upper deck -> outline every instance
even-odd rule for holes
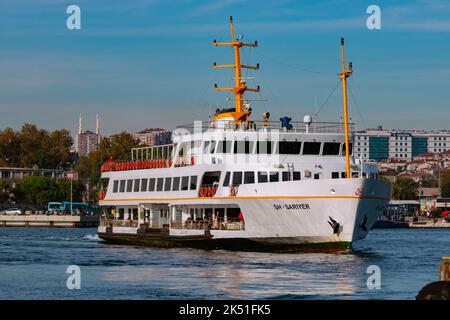
[[[308,123],[297,121],[290,121],[286,124],[293,126],[290,128],[286,127],[282,121],[250,121],[242,123],[238,123],[228,120],[216,120],[211,122],[195,121],[194,123],[177,126],[174,133],[178,135],[185,134],[203,133],[209,131],[227,132],[244,131],[279,131],[293,133],[305,133],[328,134],[344,134],[344,126],[342,122],[314,122]],[[349,123],[349,133],[352,134],[355,130],[355,123]]]

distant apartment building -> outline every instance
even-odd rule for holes
[[[96,120],[96,133],[88,130],[84,131],[82,124],[82,116],[80,113],[79,124],[79,128],[78,133],[75,138],[75,152],[80,156],[85,156],[92,152],[97,151],[101,138],[99,130],[99,119],[98,114]]]
[[[435,132],[431,131],[430,132],[413,130],[386,130],[379,127],[378,128],[355,132],[354,137],[354,153],[355,157],[365,160],[370,160],[381,161],[391,159],[391,160],[410,161],[416,156],[420,154],[431,153],[439,153],[450,150],[450,132],[446,131]]]
[[[133,136],[135,140],[140,141],[140,143],[145,144],[150,146],[163,145],[172,143],[172,132],[166,130],[161,128],[147,128],[147,129],[134,133]]]

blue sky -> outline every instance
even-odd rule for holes
[[[349,82],[355,100],[350,99],[350,114],[360,128],[381,125],[392,128],[450,129],[450,2],[445,0],[385,1],[336,0],[332,1],[291,1],[235,0],[223,1],[165,0],[109,1],[23,0],[0,0],[0,129],[8,126],[17,128],[27,121],[49,129],[64,128],[76,131],[79,112],[84,114],[86,128],[94,129],[96,112],[100,114],[102,131],[107,134],[124,130],[131,131],[158,126],[169,128],[196,120],[205,120],[217,106],[231,106],[226,93],[212,90],[212,84],[229,85],[233,75],[228,70],[212,70],[212,62],[225,63],[233,62],[231,48],[213,48],[210,41],[229,39],[228,16],[233,15],[238,33],[249,41],[258,40],[260,48],[243,50],[243,60],[248,64],[261,63],[261,71],[247,73],[255,78],[250,85],[261,85],[262,92],[258,94],[249,93],[247,97],[265,101],[255,102],[253,119],[260,120],[262,111],[271,111],[274,121],[284,114],[300,120],[306,113],[315,114],[338,83],[336,74],[340,67],[339,38],[345,36],[347,57],[354,64],[354,73]],[[323,121],[336,121],[341,113],[341,90],[339,86],[317,117]],[[66,30],[66,7],[75,3],[81,7],[82,30]],[[367,8],[371,3],[381,7],[382,30],[366,29]]]

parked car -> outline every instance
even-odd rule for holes
[[[10,208],[6,210],[3,212],[7,215],[22,215],[23,213],[23,211],[17,208]]]

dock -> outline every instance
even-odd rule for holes
[[[0,227],[44,227],[67,228],[90,227],[97,227],[99,224],[99,216],[90,216],[52,215],[0,215]]]

